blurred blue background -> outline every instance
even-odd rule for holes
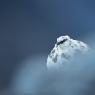
[[[95,29],[95,1],[93,0],[14,0],[0,0],[0,89],[2,90],[8,88],[8,87],[11,82],[13,76],[17,69],[19,64],[24,64],[19,62],[30,56],[32,57],[33,56],[39,54],[45,54],[47,55],[53,47],[55,42],[56,42],[56,38],[62,35],[69,35],[74,38],[77,39],[87,42],[86,38],[91,36],[89,35],[95,35],[94,31]]]

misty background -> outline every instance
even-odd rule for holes
[[[31,58],[31,66],[29,65],[32,69],[32,67],[35,63],[39,63],[39,60],[42,60],[45,68],[45,64],[47,56],[52,48],[53,48],[55,41],[56,43],[56,38],[62,35],[68,35],[76,39],[82,40],[83,41],[87,43],[87,39],[88,39],[95,35],[95,1],[93,0],[14,0],[16,1],[10,0],[0,0],[0,88],[1,92],[4,91],[9,88],[9,86],[13,81],[16,72],[18,72],[18,76],[20,71],[19,72],[20,67],[23,68],[23,63],[26,67],[27,62],[22,62],[25,60],[29,58],[29,61]],[[39,56],[42,58],[44,59],[39,59]],[[33,61],[36,60],[37,62]],[[40,56],[45,56],[43,57]]]

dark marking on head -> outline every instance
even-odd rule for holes
[[[67,39],[65,39],[57,43],[57,45],[63,44],[66,40],[67,42]]]

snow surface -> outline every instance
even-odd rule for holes
[[[83,54],[88,51],[88,45],[85,43],[81,41],[75,40],[71,38],[67,35],[65,36],[59,36],[61,37],[57,38],[57,41],[54,47],[51,51],[49,55],[48,54],[47,63],[47,68],[50,69],[56,69],[63,68],[65,64],[70,63],[71,60],[75,58],[75,56],[79,54]]]

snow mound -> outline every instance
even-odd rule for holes
[[[74,59],[77,54],[83,54],[87,52],[88,50],[88,45],[85,43],[81,41],[75,40],[71,38],[67,35],[65,36],[59,36],[61,37],[57,38],[57,41],[54,47],[51,51],[49,55],[48,54],[47,63],[47,68],[51,69],[49,68],[54,69],[52,68],[57,69],[61,67],[62,69],[66,63],[68,63],[73,59]]]

